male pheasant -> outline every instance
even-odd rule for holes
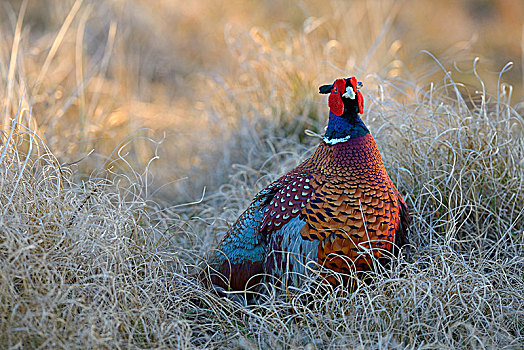
[[[205,272],[206,279],[215,286],[227,290],[243,290],[261,282],[265,276],[285,277],[286,283],[296,284],[309,266],[316,265],[341,273],[343,281],[347,281],[352,273],[372,270],[373,257],[384,260],[408,242],[406,231],[409,220],[408,207],[387,173],[375,141],[358,114],[363,114],[363,97],[359,90],[361,84],[353,77],[345,79],[338,79],[332,84],[319,87],[320,93],[329,95],[329,122],[323,139],[312,156],[259,192],[250,205],[229,230],[214,253]],[[320,274],[331,283],[337,284],[342,279]]]

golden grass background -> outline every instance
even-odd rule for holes
[[[275,1],[28,1],[4,1],[0,7],[0,91],[2,130],[0,192],[0,345],[13,348],[152,348],[358,348],[520,348],[524,342],[524,253],[522,248],[524,229],[524,144],[523,97],[524,5],[519,1]],[[327,290],[313,282],[287,293],[270,292],[256,305],[248,307],[217,297],[200,287],[190,275],[258,190],[309,155],[319,140],[303,130],[321,134],[327,118],[325,98],[316,94],[319,85],[353,74],[364,82],[365,120],[379,144],[387,169],[412,209],[414,255],[355,291]]]

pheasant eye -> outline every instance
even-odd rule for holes
[[[334,89],[335,94],[336,93],[338,93],[338,89],[336,86]]]

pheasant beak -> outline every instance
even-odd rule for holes
[[[351,99],[355,99],[355,93],[352,87],[347,85],[345,93],[341,96],[343,97]]]

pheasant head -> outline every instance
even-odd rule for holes
[[[362,95],[358,89],[363,85],[359,81],[358,83],[355,77],[350,77],[352,78],[338,79],[331,85],[324,85],[319,88],[319,92],[323,94],[329,94],[328,104],[331,112],[337,116],[341,116],[345,113],[352,115],[358,113],[363,114],[363,107],[364,103]]]

